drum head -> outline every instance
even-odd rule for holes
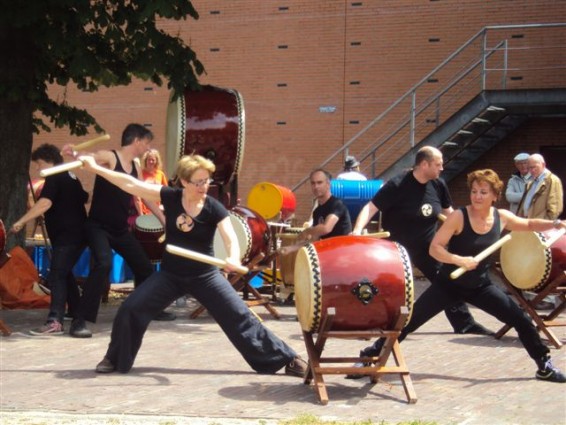
[[[154,214],[148,214],[146,215],[141,215],[136,218],[135,223],[136,229],[147,232],[163,232],[164,229],[161,223],[158,219]]]
[[[295,262],[294,278],[295,290],[295,303],[300,324],[302,329],[306,332],[314,332],[319,328],[321,317],[321,312],[320,310],[322,294],[322,278],[319,261],[317,253],[312,244],[310,244],[298,250]]]
[[[230,211],[229,215],[231,223],[235,231],[238,241],[240,249],[240,260],[244,260],[249,255],[252,244],[252,234],[245,218],[236,213]],[[223,240],[219,231],[216,230],[213,243],[214,256],[220,259],[226,259],[227,254]]]
[[[512,239],[503,245],[501,249],[500,258],[501,267],[504,275],[509,282],[518,289],[527,290],[536,289],[539,285],[544,284],[550,273],[552,258],[550,250],[543,245],[543,234],[536,232],[522,232],[511,232]]]

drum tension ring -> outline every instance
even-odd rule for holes
[[[373,285],[367,278],[364,278],[358,282],[357,286],[351,289],[351,293],[355,296],[365,305],[369,304],[375,295],[377,295],[379,292],[378,288]]]

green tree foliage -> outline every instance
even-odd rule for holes
[[[99,132],[103,131],[89,112],[72,106],[64,99],[50,99],[48,89],[50,85],[66,86],[73,85],[86,92],[94,92],[100,87],[128,85],[134,77],[160,85],[166,80],[169,88],[180,94],[187,87],[195,88],[199,86],[197,77],[205,71],[194,51],[177,36],[165,33],[157,24],[157,19],[198,19],[198,14],[189,0],[0,0],[0,217],[8,226],[25,211],[25,195],[32,144],[33,132],[49,131],[52,126],[59,128],[68,127],[71,134],[82,136],[92,130]]]

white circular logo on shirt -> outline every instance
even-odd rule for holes
[[[432,205],[427,203],[428,204],[423,204],[421,207],[421,212],[423,216],[428,217],[432,215],[433,211]]]

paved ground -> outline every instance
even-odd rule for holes
[[[195,305],[189,300],[188,306],[171,308],[180,316],[175,322],[152,322],[133,370],[128,374],[97,375],[93,368],[105,353],[116,305],[103,305],[99,322],[92,326],[94,338],[83,340],[68,337],[33,337],[26,335],[29,329],[43,322],[46,310],[0,311],[1,317],[14,333],[8,337],[0,337],[0,421],[3,425],[22,424],[198,424],[276,424],[281,420],[308,413],[327,420],[371,420],[377,423],[382,420],[392,423],[414,420],[433,421],[444,424],[566,424],[566,386],[534,380],[535,367],[512,331],[499,341],[489,337],[452,334],[445,316],[438,316],[402,344],[418,399],[417,404],[408,404],[399,380],[391,375],[372,386],[368,380],[352,381],[339,376],[325,376],[330,400],[329,405],[321,406],[312,387],[304,385],[300,379],[279,374],[270,376],[256,374],[245,364],[217,326],[206,314],[192,321],[187,315]],[[293,306],[280,305],[281,320],[274,320],[262,306],[254,308],[266,325],[304,356],[306,352]],[[330,340],[324,355],[351,356],[368,343],[362,341]],[[481,323],[495,330],[500,324],[494,319],[473,308],[474,315]],[[566,370],[566,350],[551,349],[555,363]],[[566,343],[566,328],[554,328],[562,340]],[[418,293],[428,282],[416,282]]]

